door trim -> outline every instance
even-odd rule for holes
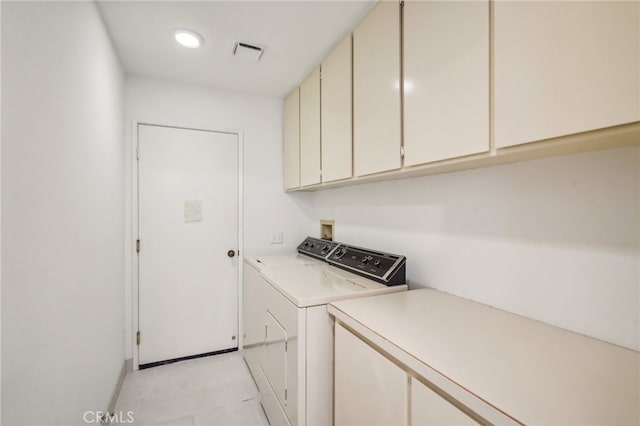
[[[237,276],[237,321],[238,329],[236,333],[238,349],[242,347],[242,337],[240,331],[242,327],[242,306],[241,299],[243,278],[242,257],[244,250],[244,237],[243,233],[244,225],[244,202],[243,193],[244,183],[243,178],[244,174],[243,163],[244,143],[242,130],[236,129],[213,129],[202,127],[183,126],[175,123],[159,123],[153,120],[140,120],[136,118],[131,118],[131,170],[131,231],[130,240],[125,242],[131,250],[131,298],[132,320],[131,338],[133,361],[133,370],[139,370],[139,348],[136,342],[136,334],[139,328],[139,268],[138,255],[135,249],[136,242],[139,237],[138,194],[139,185],[138,162],[137,156],[139,143],[138,130],[139,125],[147,125],[152,126],[219,133],[233,134],[237,136],[237,154],[238,186],[237,190],[238,198],[238,219]]]

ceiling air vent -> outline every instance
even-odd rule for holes
[[[264,47],[250,44],[242,42],[236,42],[233,49],[233,55],[238,58],[251,61],[256,62],[260,60],[264,52]]]

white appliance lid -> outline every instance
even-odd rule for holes
[[[321,263],[300,263],[300,264],[278,267],[266,267],[261,271],[265,279],[288,299],[298,307],[306,307],[326,304],[334,301],[398,291],[402,288],[394,288]]]

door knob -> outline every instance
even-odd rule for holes
[[[233,258],[235,256],[235,252],[234,250],[230,250],[227,252],[227,256],[231,258]]]

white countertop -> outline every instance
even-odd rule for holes
[[[481,404],[488,404],[515,420],[527,424],[563,425],[576,424],[640,424],[640,353],[555,327],[435,290],[422,289],[377,297],[336,302],[329,305],[329,313],[426,378],[435,380],[453,397],[482,412]]]
[[[324,263],[305,262],[284,266],[265,266],[261,271],[263,277],[274,287],[288,299],[298,307],[316,306],[326,304],[334,301],[388,293],[407,290],[407,285],[399,285],[390,287],[342,270]]]

